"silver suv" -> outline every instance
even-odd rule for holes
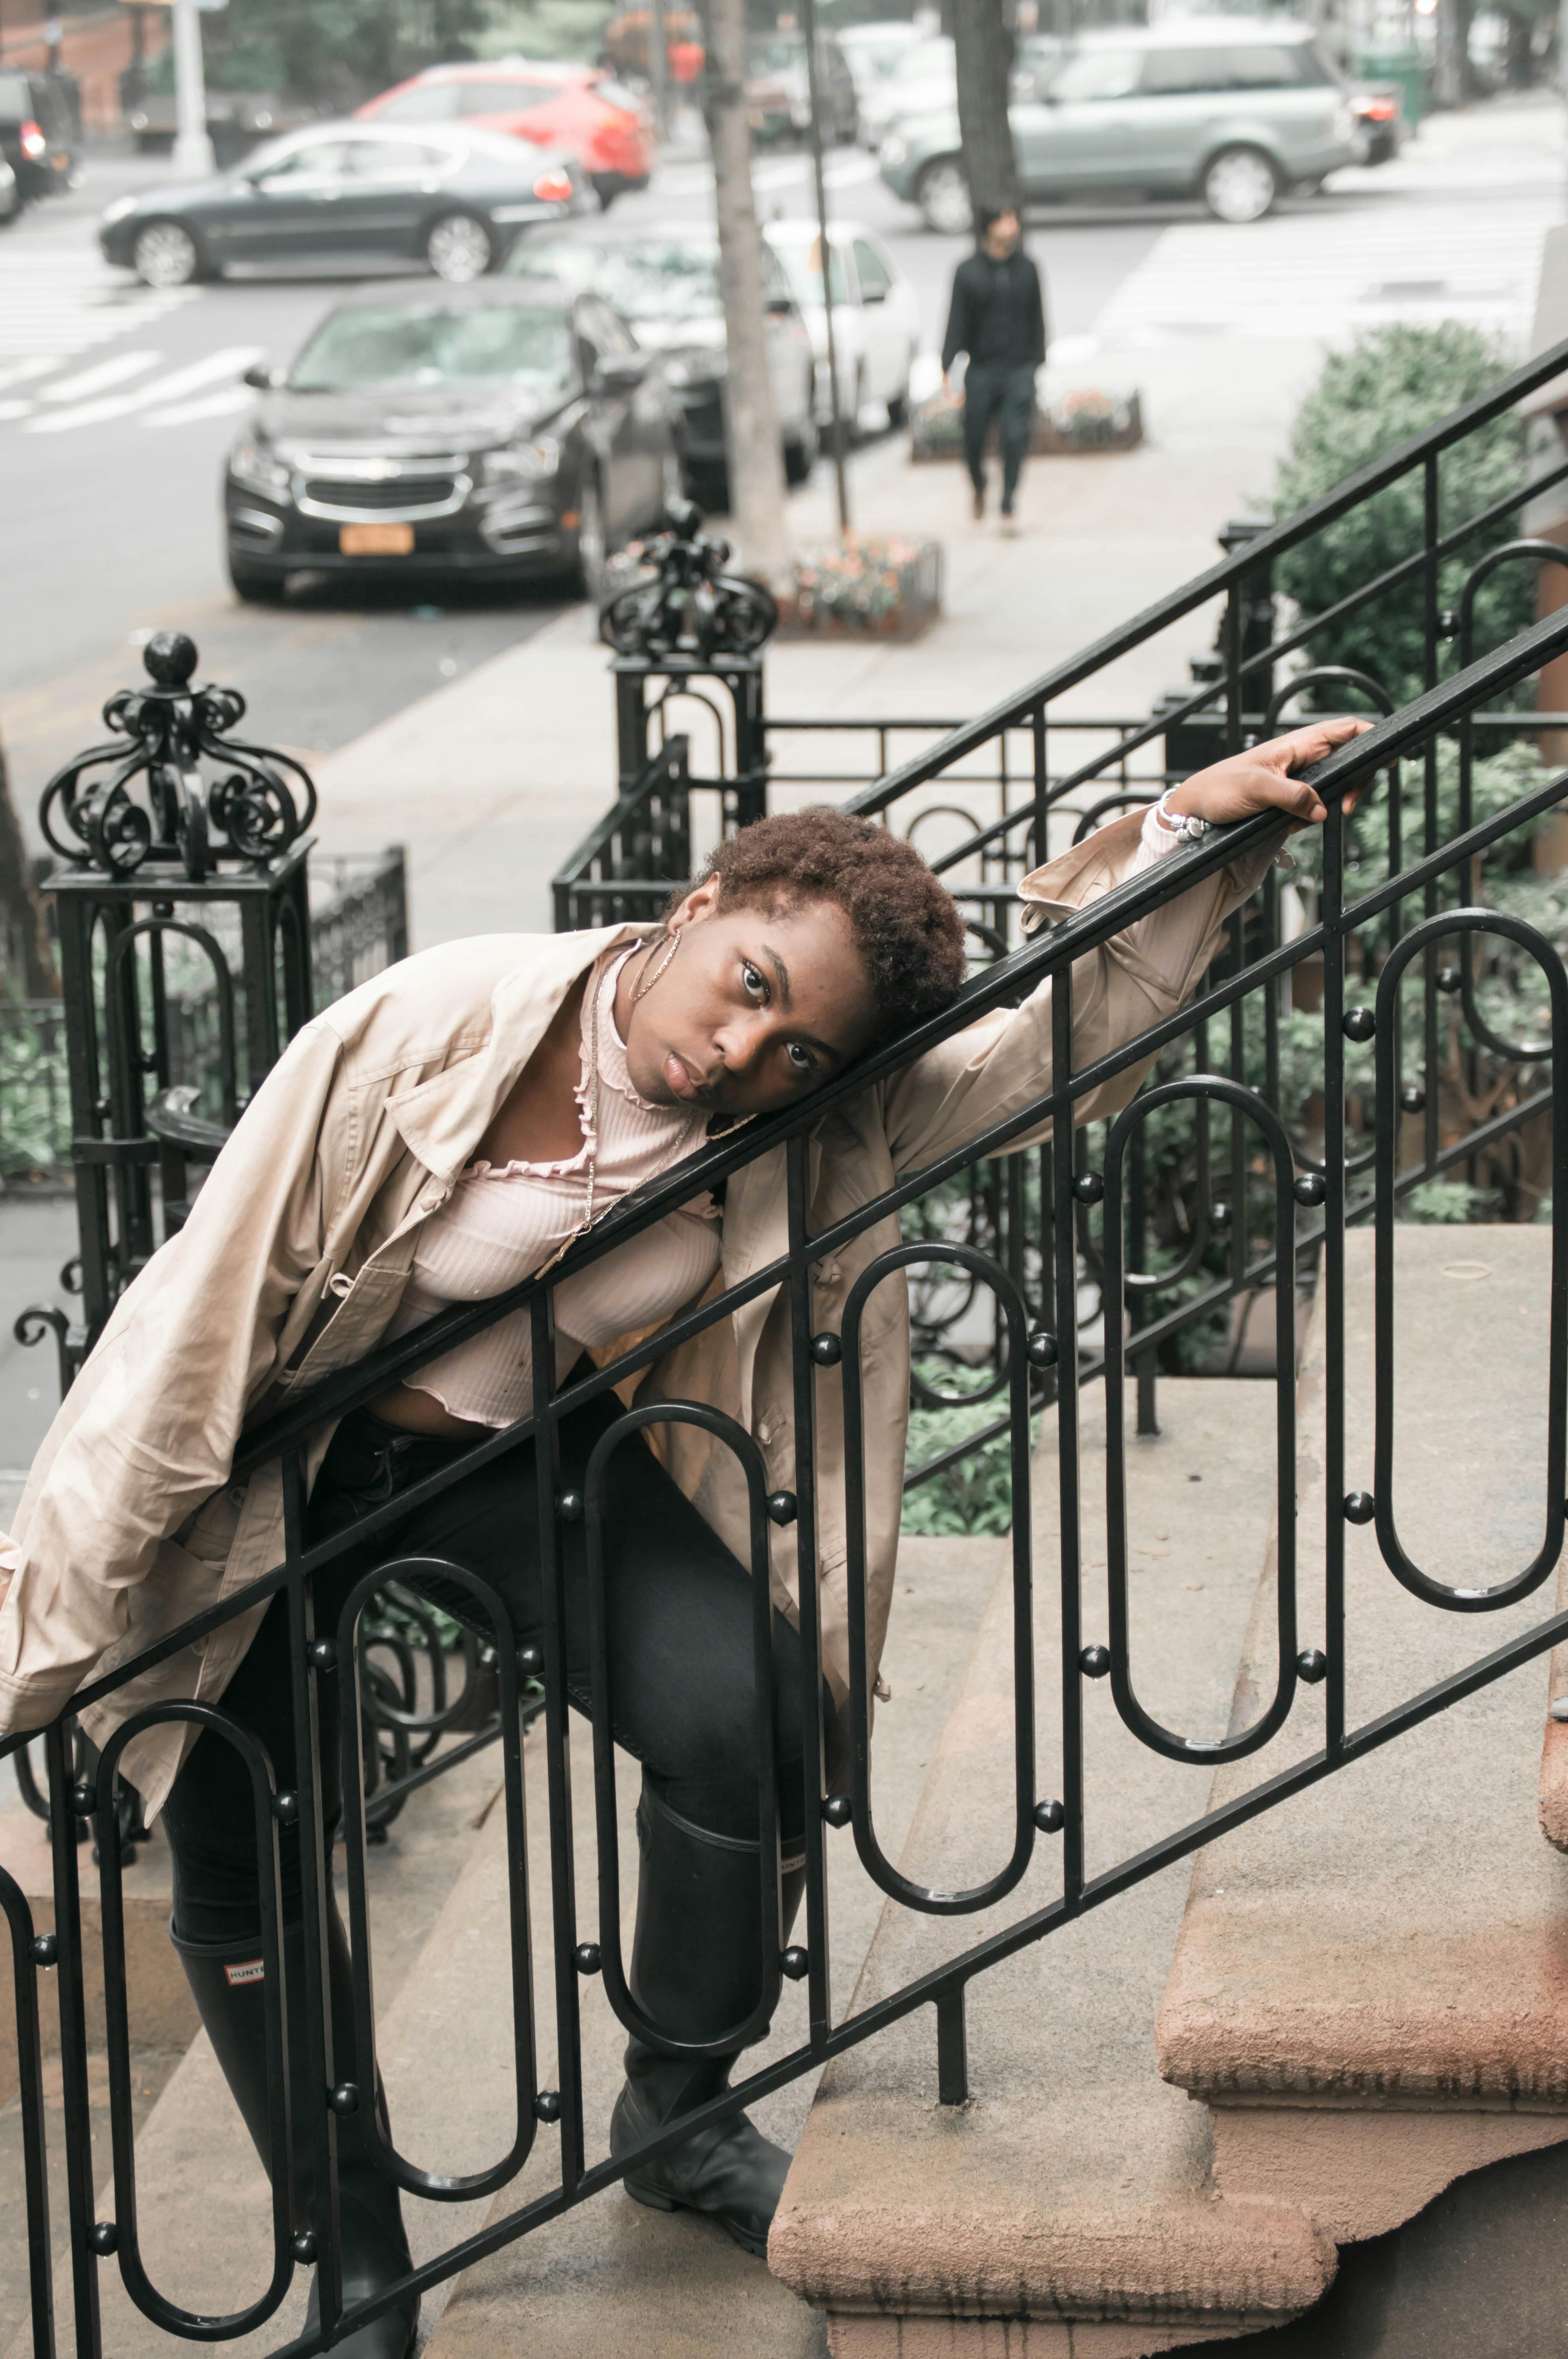
[[[1249,223],[1266,215],[1283,189],[1314,191],[1328,172],[1358,160],[1348,89],[1308,27],[1282,19],[1187,18],[1151,30],[1119,30],[1078,36],[1040,96],[1009,110],[1024,196],[1031,200],[1079,199],[1122,191],[1147,196],[1201,195],[1213,215],[1227,223]],[[881,178],[895,193],[918,204],[929,227],[954,234],[970,226],[970,201],[962,164],[956,110],[944,109],[898,122],[879,151]]]

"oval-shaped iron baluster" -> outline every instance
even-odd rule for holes
[[[5,1917],[12,1949],[12,1978],[18,2069],[33,2359],[54,2359],[53,2280],[43,2081],[34,1919],[26,1897],[10,1875],[0,1866],[0,1909]]]
[[[1458,1612],[1492,1612],[1529,1595],[1547,1579],[1562,1554],[1564,1532],[1564,1424],[1568,1408],[1568,1098],[1560,1086],[1554,1090],[1551,1114],[1552,1192],[1545,1530],[1541,1547],[1529,1564],[1510,1579],[1486,1590],[1471,1591],[1437,1581],[1416,1567],[1400,1541],[1394,1512],[1394,1224],[1398,1106],[1395,1010],[1404,969],[1426,945],[1452,933],[1494,933],[1515,941],[1536,961],[1547,981],[1556,1041],[1568,1043],[1568,973],[1552,945],[1538,930],[1511,917],[1477,908],[1438,914],[1412,929],[1388,958],[1378,989],[1376,1133],[1378,1155],[1375,1213],[1375,1354],[1376,1386],[1374,1458],[1375,1529],[1382,1559],[1403,1586],[1425,1602]]]
[[[508,1919],[513,2021],[513,2069],[517,2107],[517,2133],[505,2156],[483,2170],[467,2174],[429,2173],[410,2161],[383,2134],[376,2106],[362,2107],[361,2124],[377,2169],[398,2187],[437,2201],[459,2202],[494,2192],[514,2177],[528,2158],[535,2132],[536,2061],[533,2026],[533,1996],[517,1641],[505,1599],[492,1584],[449,1560],[422,1554],[399,1557],[372,1570],[351,1589],[338,1617],[337,1673],[345,1683],[340,1715],[344,1833],[351,1948],[356,2059],[363,2087],[377,2085],[373,1967],[366,1882],[359,1621],[366,1604],[384,1584],[429,1574],[466,1590],[484,1610],[495,1633],[502,1698],[501,1732],[507,1843]]]
[[[666,2057],[725,2056],[762,2038],[773,2017],[782,1989],[777,1786],[773,1712],[772,1601],[766,1468],[755,1440],[736,1419],[706,1405],[675,1400],[627,1410],[597,1440],[588,1462],[585,1481],[591,1719],[599,1869],[599,1938],[604,1990],[615,2015],[633,2036]],[[762,1991],[756,2005],[744,2019],[705,2040],[675,2038],[646,2015],[631,1993],[622,1955],[619,1848],[615,1792],[614,1734],[611,1712],[604,1563],[605,1493],[611,1459],[625,1440],[656,1424],[686,1424],[708,1434],[735,1453],[747,1484],[759,1806]]]
[[[1027,1306],[1004,1270],[972,1247],[926,1242],[889,1247],[867,1265],[846,1298],[841,1327],[852,1771],[853,1826],[857,1851],[869,1875],[892,1898],[920,1913],[951,1916],[981,1910],[1015,1888],[1027,1870],[1034,1843],[1034,1688],[1030,1499],[1030,1413]],[[981,1885],[954,1893],[920,1886],[903,1875],[887,1857],[875,1835],[870,1788],[871,1690],[867,1648],[864,1437],[860,1336],[865,1306],[874,1288],[893,1272],[931,1257],[953,1260],[992,1288],[1008,1323],[1012,1507],[1015,1833],[1012,1851],[1002,1869]]]
[[[296,2264],[291,2246],[290,2188],[294,2174],[294,2125],[291,2119],[287,2005],[283,1976],[277,1829],[271,1808],[276,1782],[265,1746],[232,1715],[208,1704],[178,1701],[146,1706],[120,1723],[103,1747],[97,1772],[102,1933],[114,2197],[115,2255],[125,2290],[142,2313],[174,2335],[203,2342],[222,2342],[250,2332],[276,2312],[291,2287]],[[120,1844],[119,1760],[127,1745],[148,1729],[171,1723],[187,1723],[224,1739],[239,1756],[250,1781],[257,1858],[268,2096],[273,2267],[266,2292],[243,2310],[219,2317],[188,2310],[158,2292],[146,2274],[139,2245]]]
[[[177,934],[194,942],[204,952],[212,970],[218,1017],[222,1121],[231,1129],[238,1118],[238,1083],[233,978],[218,940],[205,928],[190,920],[156,917],[135,921],[115,934],[108,947],[105,962],[104,995],[111,1070],[126,1075],[137,1048],[124,1038],[124,991],[119,988],[123,966],[138,938]],[[168,1068],[168,1041],[161,1038],[154,1043],[158,1085],[168,1087],[173,1078]]]
[[[1467,574],[1459,597],[1457,609],[1459,664],[1463,670],[1474,658],[1475,605],[1479,590],[1489,576],[1505,564],[1524,560],[1568,567],[1568,550],[1543,539],[1518,538],[1485,553]],[[1477,1007],[1476,997],[1476,975],[1469,932],[1464,932],[1460,943],[1460,1002],[1467,1026],[1476,1040],[1509,1062],[1536,1062],[1552,1054],[1553,1042],[1511,1042],[1490,1027]],[[1471,826],[1474,764],[1474,715],[1468,712],[1461,717],[1456,732],[1459,771],[1457,828],[1462,835]],[[1479,860],[1468,864],[1469,874],[1460,889],[1479,890]]]
[[[1390,716],[1396,711],[1396,701],[1388,690],[1373,676],[1358,669],[1336,665],[1321,665],[1294,675],[1274,693],[1263,712],[1263,734],[1266,738],[1274,733],[1287,706],[1303,694],[1324,687],[1353,689],[1367,697],[1381,715]],[[1307,726],[1314,716],[1309,715],[1296,726]]]
[[[1117,1710],[1130,1732],[1151,1749],[1171,1759],[1214,1764],[1238,1759],[1262,1747],[1289,1715],[1296,1681],[1294,1235],[1293,1160],[1291,1142],[1276,1114],[1257,1093],[1222,1075],[1195,1074],[1141,1093],[1112,1125],[1105,1167],[1107,1521],[1110,1681]],[[1191,1097],[1217,1099],[1257,1125],[1272,1152],[1275,1185],[1276,1351],[1278,1497],[1277,1670],[1273,1698],[1258,1721],[1238,1735],[1208,1743],[1186,1738],[1155,1720],[1139,1701],[1132,1683],[1127,1564],[1124,1385],[1126,1352],[1122,1331],[1123,1266],[1121,1170],[1129,1138],[1157,1107]]]

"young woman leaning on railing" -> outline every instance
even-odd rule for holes
[[[124,1294],[38,1456],[20,1509],[0,1626],[0,1727],[9,1734],[49,1723],[81,1688],[278,1566],[287,1553],[279,1464],[232,1479],[243,1433],[264,1411],[457,1302],[483,1301],[550,1266],[600,1213],[739,1119],[790,1107],[865,1050],[950,1002],[965,972],[960,915],[913,848],[871,823],[821,810],[764,821],[725,843],[659,928],[459,940],[396,964],[308,1023],[265,1081],[214,1166],[188,1222]],[[630,1986],[643,2013],[677,2040],[714,2042],[757,2010],[762,1980],[756,1716],[775,1714],[785,1932],[800,1897],[802,1661],[789,1538],[775,1534],[773,1699],[755,1688],[745,1484],[734,1455],[693,1426],[670,1425],[616,1451],[605,1521],[610,1701],[617,1740],[642,1763],[641,1868]],[[254,1802],[240,1756],[215,1734],[169,1721],[135,1737],[121,1764],[166,1827],[175,1864],[174,1941],[239,2107],[266,2161],[268,2113]],[[1041,1095],[1050,1083],[1050,984],[1014,1009],[998,1008],[827,1111],[814,1135],[813,1226],[819,1229]],[[531,1410],[527,1310],[509,1313],[309,1441],[308,1545],[330,1538]],[[735,1172],[721,1206],[694,1199],[559,1284],[557,1378],[772,1260],[787,1247],[782,1149]],[[1303,825],[1325,815],[1312,787],[1291,777],[1366,725],[1344,719],[1310,726],[1204,771],[1024,879],[1033,915],[1076,908],[1160,861],[1187,835],[1271,809]],[[454,1560],[503,1593],[521,1641],[540,1632],[535,1449],[503,1451],[315,1576],[317,1625],[330,1628],[352,1583],[394,1557]],[[1072,1053],[1079,1070],[1182,1004],[1270,861],[1265,849],[1212,873],[1076,963]],[[288,1778],[295,1756],[286,1593],[124,1682],[83,1714],[95,1742],[147,1704],[221,1698]],[[708,1402],[748,1426],[775,1482],[794,1478],[789,1320],[775,1288],[705,1329],[651,1369],[639,1398]],[[700,2131],[626,2181],[642,2202],[704,2211],[761,2255],[788,2159],[741,2114]],[[868,1622],[873,1670],[888,1616],[897,1533],[910,1350],[901,1279],[874,1297],[866,1358]],[[370,2298],[409,2268],[398,2200],[351,2114],[338,2124],[344,2305]],[[816,1440],[825,1716],[830,1761],[840,1749],[848,1671],[838,1390],[825,1385]],[[680,2060],[633,2039],[610,2136],[620,2154],[725,2087],[735,2054]],[[589,1691],[582,1522],[564,1524],[568,1686],[580,1709]],[[619,1411],[609,1396],[560,1419],[561,1483],[580,1490],[589,1452]],[[347,1939],[334,1909],[329,1923],[337,2076],[355,2081]],[[402,2359],[414,2344],[412,2299],[337,2345],[348,2359]],[[282,1830],[285,1986],[301,1988],[301,1843]],[[891,1235],[882,1222],[817,1269],[815,1292],[827,1312]],[[321,1774],[329,1840],[341,1815],[335,1681],[322,1681]],[[1125,1104],[1140,1077],[1131,1070],[1078,1103],[1080,1121]],[[416,1586],[460,1616],[477,1612],[470,1593],[431,1575]]]

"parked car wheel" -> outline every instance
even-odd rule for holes
[[[227,568],[232,586],[236,595],[244,603],[272,604],[281,603],[285,593],[286,575],[276,569],[257,563],[231,548],[227,553]]]
[[[1205,168],[1201,189],[1206,207],[1217,219],[1231,224],[1249,223],[1261,219],[1272,209],[1279,193],[1279,180],[1272,163],[1258,147],[1238,146],[1221,149]]]
[[[596,478],[590,473],[584,475],[578,500],[579,521],[576,528],[574,552],[569,570],[572,589],[583,599],[597,602],[602,594],[605,575],[606,549],[601,498]]]
[[[137,234],[132,255],[134,270],[144,284],[156,288],[173,288],[193,282],[209,274],[202,250],[193,232],[173,218],[159,218],[148,223]]]
[[[590,175],[590,182],[600,212],[608,212],[625,185],[615,176],[605,174]]]
[[[969,190],[960,159],[954,156],[935,158],[923,169],[914,191],[915,200],[927,227],[942,234],[962,234],[973,227],[973,214]]]
[[[464,212],[443,214],[431,226],[427,234],[425,251],[430,269],[439,278],[449,284],[469,284],[490,271],[496,258],[494,241],[486,224],[474,214]]]
[[[785,482],[792,486],[803,484],[810,476],[818,453],[818,438],[815,422],[808,417],[796,435],[784,440],[783,450]]]

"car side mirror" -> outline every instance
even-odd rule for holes
[[[250,364],[243,373],[242,381],[245,386],[259,391],[268,391],[275,388],[278,381],[278,373],[271,364],[258,361]]]
[[[649,355],[639,352],[608,355],[600,361],[593,377],[596,389],[607,392],[631,391],[643,383],[648,372]]]
[[[861,302],[866,305],[880,304],[886,300],[888,289],[882,287],[863,288],[861,291]]]
[[[793,299],[786,294],[773,294],[767,299],[765,307],[768,315],[777,317],[787,317],[793,310]]]

